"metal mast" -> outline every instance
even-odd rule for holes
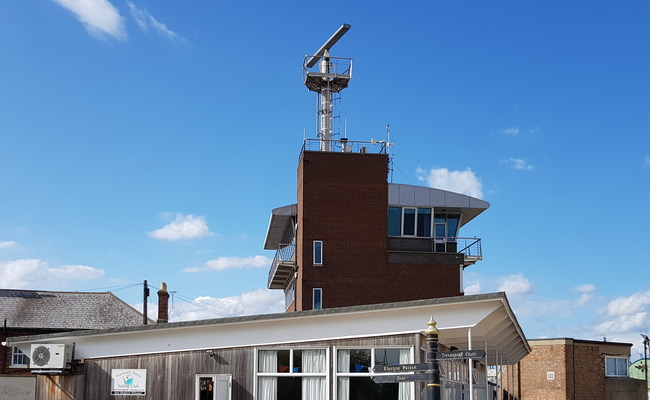
[[[348,24],[343,24],[321,47],[314,55],[306,56],[303,66],[304,83],[310,91],[314,91],[318,93],[320,98],[318,111],[319,123],[319,127],[317,135],[321,140],[320,151],[331,151],[331,145],[333,130],[333,93],[339,92],[347,86],[351,77],[352,65],[352,59],[348,58],[330,57],[330,48],[352,27]],[[320,61],[317,69],[313,68]]]

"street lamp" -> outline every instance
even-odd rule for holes
[[[650,339],[647,335],[643,334],[640,335],[643,337],[644,353],[644,365],[645,375],[646,387],[646,391],[648,391],[648,368],[647,357],[648,346],[650,343]]]

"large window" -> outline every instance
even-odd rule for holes
[[[297,399],[326,400],[328,396],[327,376],[328,372],[328,349],[315,349],[295,349],[259,350],[257,354],[257,384],[258,400],[288,400]]]
[[[628,359],[624,357],[605,357],[605,372],[606,376],[617,377],[624,377],[628,376]]]
[[[14,367],[27,367],[29,364],[29,357],[25,354],[18,348],[16,347],[12,347],[11,366]]]
[[[195,400],[231,400],[231,393],[232,379],[231,375],[219,374],[199,374],[195,376]]]
[[[414,383],[386,383],[380,384],[376,383],[371,379],[374,375],[373,370],[374,366],[385,365],[412,364],[412,352],[410,348],[353,348],[351,349],[337,349],[336,356],[336,384],[337,400],[410,400],[414,398]]]
[[[454,213],[434,213],[434,209],[430,208],[414,207],[400,207],[390,206],[388,209],[388,236],[402,236],[433,237],[443,239],[446,241],[455,241],[460,224],[460,214]]]

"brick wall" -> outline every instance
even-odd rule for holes
[[[298,171],[298,230],[297,251],[298,257],[297,310],[311,309],[313,288],[323,288],[323,308],[380,303],[461,295],[459,264],[455,261],[451,264],[444,262],[437,263],[389,262],[387,248],[388,155],[382,154],[303,152]],[[323,266],[314,266],[312,260],[313,240],[323,240]]]
[[[520,362],[521,400],[563,400],[568,399],[567,394],[567,378],[572,381],[572,377],[567,374],[567,347],[563,340],[557,342],[541,345],[536,345],[530,344],[532,352]],[[547,374],[550,372],[554,373],[554,380],[549,380]]]

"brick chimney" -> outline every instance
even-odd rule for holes
[[[163,282],[159,291],[157,292],[158,296],[158,316],[157,323],[168,323],[168,306],[169,294],[167,291],[167,285]]]

